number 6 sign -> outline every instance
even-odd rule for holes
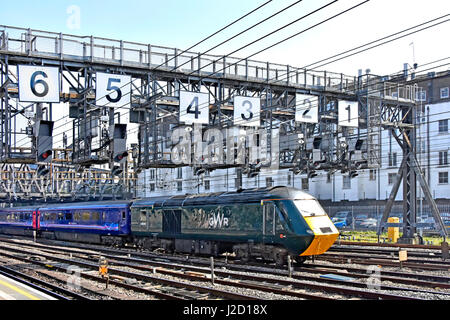
[[[125,75],[120,75],[104,73],[96,73],[96,103],[98,106],[115,107],[123,107],[131,102],[131,76]]]
[[[32,66],[26,65],[18,65],[19,91],[19,102],[35,102],[56,103],[60,103],[60,75],[59,68],[55,67]]]

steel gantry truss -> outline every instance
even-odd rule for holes
[[[324,170],[331,174],[337,171],[355,176],[360,169],[379,168],[381,164],[381,130],[391,130],[403,149],[404,157],[395,187],[404,181],[404,228],[406,237],[412,237],[415,231],[415,197],[416,179],[420,182],[430,203],[434,205],[415,158],[415,94],[418,87],[398,82],[390,82],[377,76],[365,75],[353,77],[333,72],[308,70],[280,64],[190,52],[153,45],[93,37],[83,37],[14,27],[0,26],[1,108],[2,117],[0,159],[3,164],[0,197],[5,201],[21,198],[59,199],[129,197],[135,196],[137,173],[146,168],[167,168],[191,166],[198,175],[210,170],[238,167],[241,173],[257,174],[261,164],[249,162],[247,148],[251,141],[233,139],[232,129],[246,133],[249,129],[233,123],[234,97],[239,96],[257,98],[260,102],[260,127],[266,135],[264,139],[259,135],[256,144],[262,145],[279,168],[314,176],[316,171]],[[35,160],[36,142],[30,128],[37,122],[44,120],[52,121],[55,105],[51,103],[27,103],[19,102],[17,65],[53,66],[60,69],[60,102],[69,103],[69,116],[72,120],[72,129],[63,134],[63,147],[70,156],[63,165],[55,163],[57,157],[48,165],[50,175],[40,178],[33,166],[42,165]],[[227,161],[215,162],[213,157],[198,157],[199,145],[192,143],[184,157],[194,161],[181,162],[174,159],[172,132],[181,128],[193,137],[196,133],[191,124],[180,122],[180,95],[181,91],[206,93],[210,102],[201,107],[209,109],[209,119],[200,128],[201,148],[207,148],[214,140],[203,139],[208,129],[216,129],[224,134],[223,141],[215,141],[210,156],[219,150],[228,156]],[[99,73],[130,77],[129,103],[120,106],[99,105],[98,89]],[[318,121],[314,123],[296,122],[297,94],[314,96],[318,110]],[[356,127],[340,126],[338,105],[341,100],[358,102]],[[116,131],[122,129],[120,139],[138,135],[137,144],[126,153],[128,160],[117,165],[113,158],[118,145]],[[383,227],[396,193],[394,189],[384,214]],[[238,163],[229,159],[242,151],[245,161]],[[19,119],[27,124],[24,131]],[[67,137],[70,132],[72,137],[71,145]],[[26,148],[19,141],[27,141]],[[435,219],[440,218],[436,210]],[[113,88],[111,81],[107,88]],[[125,126],[134,125],[135,129]]]

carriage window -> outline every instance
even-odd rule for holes
[[[89,221],[90,219],[90,212],[83,212],[81,215],[81,220],[84,221]]]
[[[126,212],[124,211],[122,211],[122,220],[125,220],[126,218]]]
[[[65,215],[65,219],[69,221],[73,220],[72,219],[72,213],[66,213]]]
[[[74,215],[74,221],[81,221],[81,213],[79,212],[75,212]]]
[[[146,210],[141,210],[140,213],[140,220],[141,224],[145,224],[147,220],[147,215]]]
[[[91,219],[94,221],[98,221],[100,218],[100,213],[98,212],[92,212],[91,215]]]
[[[58,218],[57,216],[58,221],[60,221],[64,220],[64,215],[61,211],[59,214],[58,212]]]

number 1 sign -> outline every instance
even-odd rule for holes
[[[59,68],[55,67],[32,66],[26,65],[18,65],[19,91],[19,102],[35,102],[56,103],[60,103],[60,77]]]
[[[359,123],[358,112],[358,102],[350,101],[339,101],[338,104],[338,126],[358,127]]]

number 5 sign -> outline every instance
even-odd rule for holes
[[[119,75],[104,73],[96,73],[96,103],[98,106],[115,107],[123,107],[131,102],[131,76],[125,75]]]
[[[234,125],[243,126],[260,127],[260,98],[256,98],[240,96],[234,96],[234,117],[233,121]]]
[[[180,91],[179,98],[180,104],[179,121],[188,124],[196,123],[209,124],[209,94],[205,93],[196,92]]]
[[[18,65],[19,91],[19,102],[35,102],[58,103],[60,102],[60,75],[59,68],[55,67],[32,66],[24,65]]]

